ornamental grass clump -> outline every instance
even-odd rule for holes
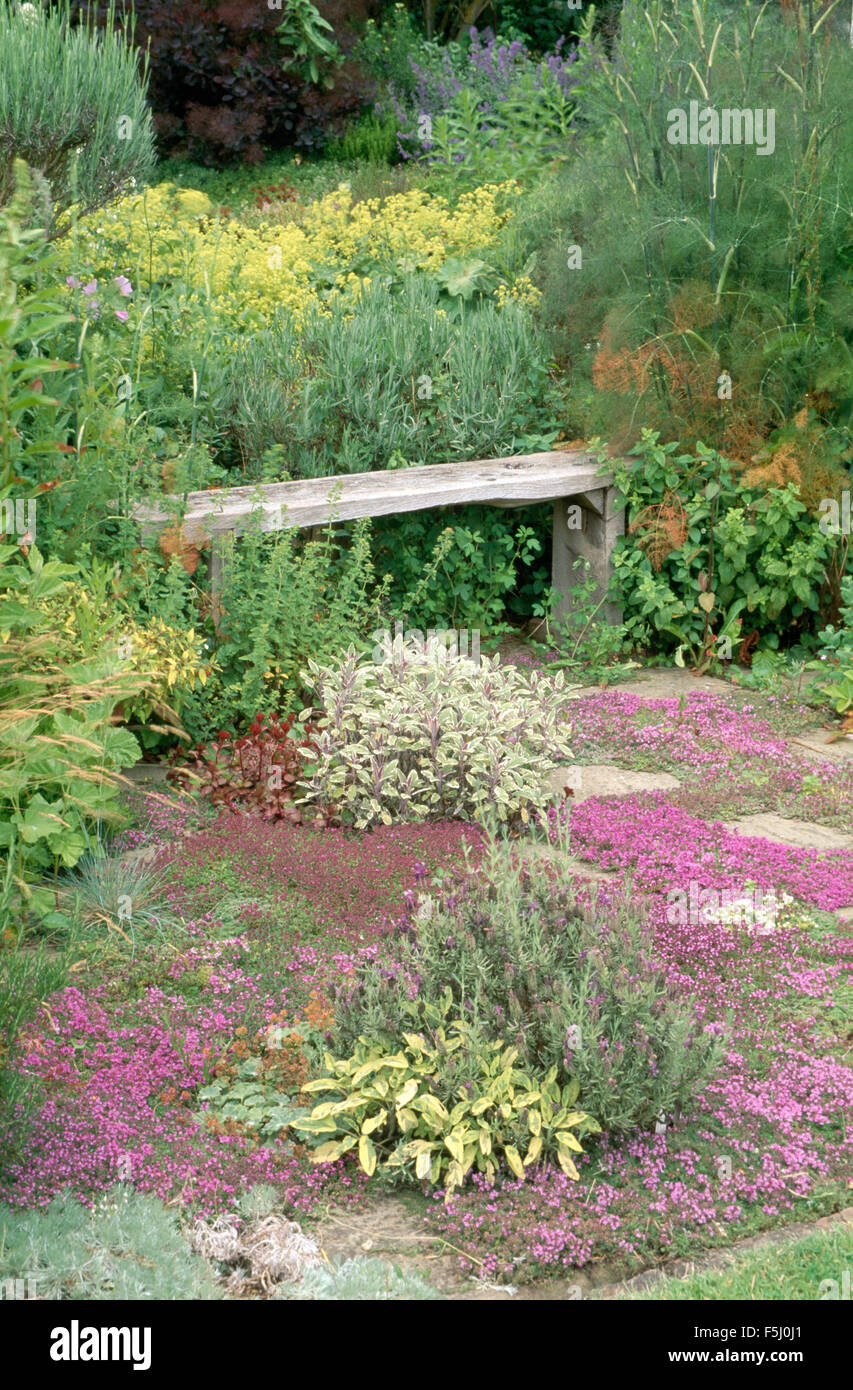
[[[690,1001],[676,992],[655,957],[649,928],[625,902],[587,908],[578,903],[555,863],[538,859],[520,864],[493,843],[479,871],[457,876],[442,893],[417,900],[412,893],[396,930],[396,963],[373,959],[360,967],[352,981],[339,987],[335,1005],[334,1049],[344,1056],[359,1037],[392,1039],[413,1028],[412,1004],[432,1009],[448,990],[460,1015],[488,1039],[500,1038],[518,1050],[519,1066],[539,1076],[555,1066],[557,1082],[579,1081],[579,1103],[611,1134],[648,1126],[685,1109],[716,1068],[719,1044],[700,1024]]]
[[[488,809],[504,824],[526,823],[549,802],[543,783],[548,764],[571,758],[570,727],[563,715],[566,699],[562,672],[552,681],[537,673],[499,664],[498,658],[469,661],[429,643],[419,650],[410,642],[394,647],[386,661],[362,662],[351,649],[337,665],[321,667],[311,660],[302,680],[315,691],[315,702],[322,712],[313,747],[300,750],[305,762],[303,801],[329,809],[359,828],[402,821],[446,819],[481,820]]]

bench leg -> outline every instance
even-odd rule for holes
[[[227,546],[227,533],[214,533],[211,538],[209,557],[209,578],[212,616],[216,633],[220,632],[222,612],[221,606],[223,586],[223,575],[225,560],[225,553]]]
[[[580,496],[558,499],[554,505],[552,585],[563,596],[555,607],[555,617],[567,616],[573,609],[572,590],[583,581],[582,571],[572,569],[577,558],[590,561],[590,573],[598,585],[595,603],[599,601],[609,584],[612,572],[611,558],[616,539],[624,533],[625,510],[617,511],[614,506],[615,489],[603,488]],[[607,603],[599,613],[608,622],[615,625],[621,622],[621,611],[617,604]]]

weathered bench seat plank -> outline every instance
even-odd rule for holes
[[[187,495],[182,531],[190,543],[224,531],[244,529],[251,512],[262,508],[261,529],[278,529],[281,525],[312,526],[328,521],[332,496],[337,519],[348,520],[472,502],[533,504],[599,489],[613,480],[598,474],[598,463],[592,455],[576,451],[542,453],[474,462],[429,465],[405,469],[192,492]],[[134,514],[149,537],[173,523],[175,514],[164,508],[138,505]]]
[[[180,513],[183,535],[189,544],[213,544],[212,571],[214,587],[218,587],[217,539],[231,530],[238,534],[252,523],[264,531],[323,525],[331,519],[344,521],[475,502],[504,506],[519,506],[554,501],[553,585],[564,595],[563,612],[572,607],[568,590],[575,584],[571,563],[580,556],[589,559],[599,585],[605,587],[610,575],[610,557],[615,539],[624,529],[623,513],[615,511],[612,474],[600,473],[598,459],[586,451],[564,450],[477,461],[420,466],[404,469],[190,492],[183,501],[178,496],[158,505],[138,504],[132,512],[147,540],[174,525]],[[618,621],[618,611],[609,606],[608,617]]]

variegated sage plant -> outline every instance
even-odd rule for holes
[[[441,650],[418,650],[397,644],[384,662],[363,661],[352,649],[334,666],[310,662],[302,677],[322,712],[313,748],[299,751],[306,760],[302,801],[335,808],[343,820],[363,829],[378,823],[432,819],[482,820],[488,814],[503,823],[527,822],[549,804],[543,778],[549,764],[572,757],[563,675],[547,676],[483,657],[478,665]]]

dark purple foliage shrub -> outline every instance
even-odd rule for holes
[[[347,118],[361,110],[374,96],[374,84],[351,57],[331,72],[333,87],[312,84],[282,65],[288,54],[276,34],[283,12],[263,5],[247,5],[235,0],[135,0],[135,43],[150,55],[150,96],[162,154],[186,156],[210,165],[226,162],[261,163],[266,148],[294,147],[308,152],[322,147],[328,137],[339,135]],[[339,49],[347,53],[354,36],[349,24],[370,13],[371,0],[353,6],[336,0],[321,0],[318,9],[333,24]],[[95,6],[102,21],[106,12],[105,4]],[[78,13],[89,7],[76,4]]]

